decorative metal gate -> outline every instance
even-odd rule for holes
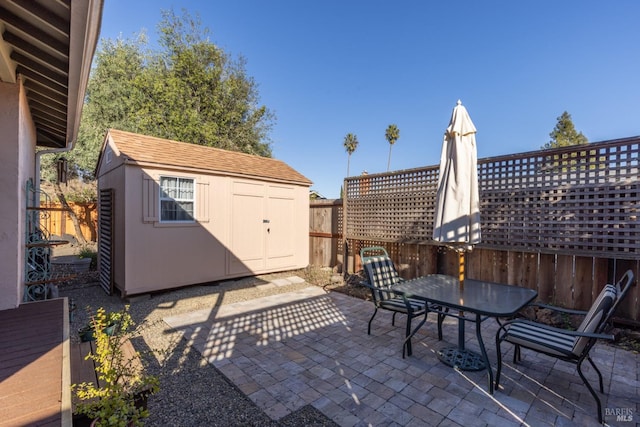
[[[49,196],[43,192],[37,190],[32,179],[29,179],[26,184],[26,212],[25,235],[25,264],[24,283],[26,287],[23,300],[28,301],[42,300],[57,297],[56,283],[63,282],[73,277],[66,272],[53,270],[51,261],[53,247],[69,243],[68,241],[52,239],[51,230],[51,209],[47,207],[51,205]]]
[[[99,220],[98,239],[99,269],[99,281],[101,286],[109,296],[113,293],[113,200],[113,189],[101,189],[99,192]]]

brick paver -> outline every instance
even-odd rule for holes
[[[574,426],[597,425],[596,404],[572,365],[523,350],[521,364],[512,365],[511,350],[505,356],[500,390],[488,396],[486,372],[461,372],[442,364],[435,355],[439,348],[457,343],[457,324],[455,319],[446,319],[443,331],[445,340],[438,342],[434,315],[414,337],[413,356],[402,360],[403,319],[399,318],[393,327],[389,313],[379,312],[372,326],[372,336],[366,335],[367,323],[373,311],[372,303],[333,292],[328,294],[320,287],[310,286],[301,290],[195,312],[163,319],[172,327],[182,332],[185,339],[275,420],[310,403],[341,426],[380,425],[461,425],[465,426],[504,425],[553,425]],[[639,417],[640,383],[638,376],[638,355],[608,346],[598,345],[593,355],[604,376],[605,393],[602,397],[603,407],[612,412],[604,418],[611,425],[633,425]],[[483,338],[495,370],[495,340],[496,322],[490,319],[483,323]],[[634,422],[616,422],[615,409],[632,410]],[[466,345],[473,350],[480,348],[472,330],[466,333]],[[597,381],[587,362],[584,369],[588,378]]]

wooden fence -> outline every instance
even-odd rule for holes
[[[587,309],[605,284],[617,279],[628,269],[632,269],[637,278],[640,271],[640,261],[636,260],[564,254],[540,253],[527,251],[484,248],[480,245],[464,256],[466,277],[527,287],[538,290],[540,301],[570,308]],[[335,229],[342,223],[343,200],[334,200],[312,201],[310,205],[310,265],[336,267],[339,271],[358,272],[361,268],[359,252],[362,247],[379,245],[385,247],[396,264],[402,277],[408,279],[435,273],[458,275],[459,259],[457,253],[432,243],[405,243],[376,240],[347,239],[347,263],[343,262],[343,235]],[[631,292],[618,314],[620,320],[638,326],[640,322],[638,300],[640,296],[637,285]]]
[[[77,238],[77,234],[71,217],[67,209],[58,203],[51,203],[40,206],[47,211],[46,226],[50,234],[55,236],[64,237],[62,236]],[[77,217],[81,232],[85,239],[89,242],[97,242],[97,203],[76,203],[70,202],[69,205]]]
[[[616,281],[629,267],[640,277],[640,223],[637,215],[640,210],[640,138],[636,137],[585,145],[482,159],[478,163],[482,224],[482,243],[465,256],[466,277],[528,287],[538,290],[540,301],[578,309],[588,308],[605,283]],[[334,224],[333,220],[325,217],[322,222],[314,222],[314,213],[323,209],[326,216],[330,210],[341,224],[347,262],[338,256],[331,258],[332,265],[344,265],[350,273],[359,269],[358,252],[362,246],[381,245],[387,247],[405,279],[431,273],[455,274],[458,269],[458,255],[436,244],[431,240],[438,173],[436,166],[345,178],[345,200],[329,202],[322,208],[312,205],[312,233],[326,232],[314,228],[314,224]],[[638,324],[640,320],[640,286],[635,286],[618,312],[622,319]],[[326,254],[329,243],[316,236],[312,240],[311,265],[325,265],[326,260],[318,257],[318,253]],[[332,232],[331,252],[339,251],[337,233]],[[325,249],[317,250],[315,244],[322,244]]]
[[[335,267],[343,264],[342,225],[342,200],[316,200],[310,200],[310,215],[309,219],[310,233],[310,265]]]

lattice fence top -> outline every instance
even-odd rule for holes
[[[482,242],[478,247],[636,259],[640,258],[640,230],[638,218],[640,207],[639,159],[640,136],[585,145],[481,159],[478,164],[482,225]],[[350,239],[433,244],[432,235],[439,166],[435,166],[346,178],[345,183],[346,237]]]

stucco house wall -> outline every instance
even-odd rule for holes
[[[113,271],[114,285],[125,296],[244,276],[305,267],[309,258],[308,222],[309,214],[308,196],[310,181],[280,161],[113,130],[107,133],[97,168],[98,188],[114,190],[113,239]],[[160,184],[162,177],[186,179],[194,183],[193,221],[163,222],[160,217]]]
[[[75,142],[93,55],[98,40],[103,4],[103,0],[72,0],[64,2],[26,2],[18,0],[0,0],[0,28],[3,32],[0,36],[0,162],[0,190],[2,197],[0,208],[0,310],[16,308],[22,303],[25,292],[25,270],[26,257],[27,200],[33,205],[39,200],[33,194],[39,187],[38,155],[35,149],[71,150]],[[33,185],[27,191],[27,183],[30,179]]]
[[[23,279],[24,275],[24,238],[26,218],[26,181],[34,175],[34,154],[36,143],[35,132],[30,115],[22,82],[19,78],[16,84],[0,82],[0,128],[3,134],[3,140],[0,146],[0,159],[2,159],[2,173],[0,173],[0,187],[3,191],[3,199],[0,205],[0,282],[0,310],[16,308],[22,300],[24,291]]]

